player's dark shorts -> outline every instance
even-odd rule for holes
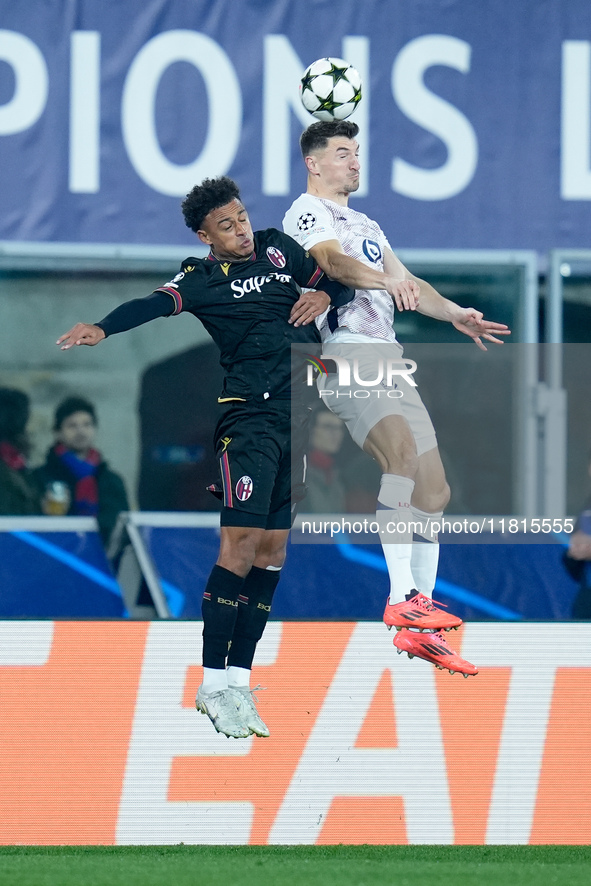
[[[223,496],[222,500],[221,525],[252,527],[268,529],[290,529],[295,518],[298,499],[304,495],[304,454],[306,450],[309,409],[301,408],[292,416],[291,402],[285,399],[226,404],[215,434],[216,453],[219,460]],[[292,433],[294,443],[292,452]]]

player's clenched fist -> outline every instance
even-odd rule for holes
[[[63,350],[69,349],[73,346],[84,345],[92,346],[97,344],[105,338],[105,334],[102,328],[91,324],[77,323],[71,330],[60,337],[56,343]]]

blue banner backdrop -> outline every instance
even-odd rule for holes
[[[591,6],[587,0],[421,0],[143,0],[32,0],[22,4],[0,0],[0,240],[192,244],[179,210],[180,198],[201,178],[227,173],[239,181],[256,227],[279,226],[286,207],[306,185],[296,140],[311,119],[299,104],[297,81],[312,60],[327,55],[345,57],[361,71],[365,96],[354,118],[360,123],[364,178],[354,206],[378,219],[397,248],[536,248],[587,246],[591,219]]]

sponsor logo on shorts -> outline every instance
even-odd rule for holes
[[[238,481],[235,488],[236,496],[240,501],[247,501],[253,493],[253,481],[251,477],[247,475],[243,475]]]
[[[266,251],[267,256],[274,265],[279,268],[284,268],[286,264],[286,259],[282,252],[277,248],[273,246],[269,246]]]

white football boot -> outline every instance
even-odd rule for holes
[[[230,692],[234,692],[240,705],[239,713],[250,732],[255,734],[260,737],[269,737],[270,733],[268,728],[261,718],[256,707],[256,697],[254,693],[263,687],[258,686],[251,690],[248,686],[230,688]]]
[[[196,701],[196,709],[209,717],[217,732],[224,734],[228,737],[239,738],[245,738],[249,736],[251,731],[244,721],[240,709],[240,702],[234,690],[225,689],[210,693],[204,693],[202,685],[197,692]]]

